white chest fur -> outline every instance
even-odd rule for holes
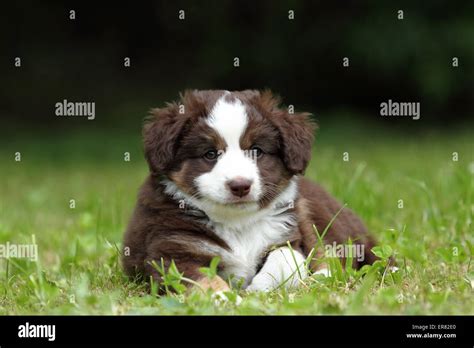
[[[237,207],[217,205],[206,201],[202,201],[188,195],[179,190],[172,181],[162,181],[166,188],[165,192],[177,200],[183,200],[189,205],[205,212],[209,219],[208,226],[230,247],[229,251],[214,244],[204,243],[200,246],[206,251],[221,257],[221,263],[224,267],[220,275],[224,277],[234,276],[237,282],[239,278],[244,280],[244,287],[248,285],[255,274],[265,252],[273,246],[284,244],[287,240],[297,222],[294,213],[289,213],[288,209],[293,207],[298,192],[297,187],[297,177],[294,177],[278,197],[266,208],[260,209],[251,206],[244,210]]]
[[[289,213],[285,213],[277,215],[268,215],[261,218],[253,223],[239,226],[228,226],[224,224],[213,224],[214,231],[219,237],[225,241],[230,248],[230,252],[224,249],[218,251],[219,255],[222,259],[222,263],[224,268],[220,275],[224,277],[234,276],[236,280],[243,279],[244,286],[248,285],[255,274],[264,254],[273,246],[280,245],[286,242],[294,224],[295,220],[293,215]]]

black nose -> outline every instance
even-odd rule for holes
[[[249,193],[251,188],[252,182],[253,181],[244,178],[238,177],[234,179],[227,182],[227,185],[233,195],[239,197],[243,197]]]

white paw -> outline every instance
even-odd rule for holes
[[[260,273],[253,278],[251,284],[245,289],[250,292],[254,292],[259,291],[266,292],[270,291],[274,289],[279,285],[275,279],[268,274],[264,274]]]
[[[288,249],[290,248],[282,247],[270,253],[264,265],[260,271],[252,280],[246,290],[251,291],[261,291],[268,292],[282,286],[288,289],[290,288],[297,287],[300,283],[300,278],[303,279],[307,277],[307,271],[304,265],[305,258],[298,252]]]

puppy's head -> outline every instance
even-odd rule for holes
[[[175,188],[204,207],[225,209],[228,207],[251,210],[257,210],[266,206],[285,190],[294,176],[303,173],[310,159],[314,128],[307,113],[289,114],[286,110],[279,107],[279,100],[269,92],[248,91],[238,92],[216,91],[189,91],[182,95],[179,102],[169,104],[164,108],[154,109],[144,128],[145,155],[153,176],[164,176],[174,184]]]

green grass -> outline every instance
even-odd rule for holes
[[[384,261],[363,272],[351,270],[337,272],[338,262],[331,264],[335,271],[331,277],[315,276],[308,278],[299,289],[291,291],[280,290],[265,294],[240,294],[243,299],[239,306],[232,302],[217,304],[210,294],[197,291],[188,295],[171,294],[159,297],[144,284],[138,285],[128,281],[122,272],[119,261],[122,235],[134,205],[137,190],[148,170],[141,155],[139,133],[132,137],[116,135],[109,137],[71,134],[67,137],[22,137],[2,147],[0,170],[0,243],[30,243],[34,234],[39,250],[39,261],[35,263],[22,259],[0,260],[0,314],[474,314],[473,216],[474,208],[474,166],[472,134],[460,131],[456,133],[436,132],[425,135],[406,135],[391,133],[362,131],[358,128],[342,130],[323,129],[314,149],[314,156],[306,176],[321,183],[334,195],[358,213],[386,251],[392,251],[400,269],[397,273],[386,272]],[[131,151],[132,162],[123,162],[123,151]],[[15,151],[22,151],[22,162],[13,161]],[[69,199],[76,199],[76,209],[69,209]],[[342,161],[344,151],[349,151],[350,162]],[[459,152],[459,161],[453,161],[451,154]],[[398,207],[399,199],[403,199],[403,208]]]

